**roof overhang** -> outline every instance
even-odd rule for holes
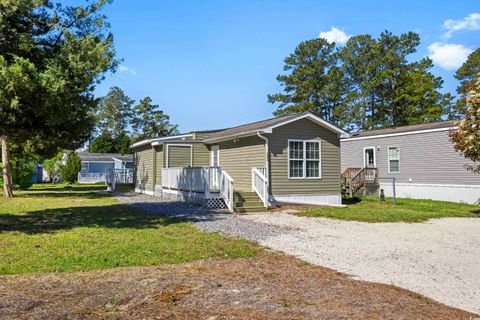
[[[113,159],[118,161],[125,162],[133,162],[133,159],[121,159],[114,157],[113,158]]]
[[[286,125],[293,122],[303,119],[308,119],[327,129],[336,133],[341,137],[344,138],[350,137],[349,133],[337,127],[317,116],[311,113],[304,113],[273,125],[258,129],[242,132],[224,136],[208,139],[208,138],[203,141],[206,143],[213,143],[231,140],[237,138],[252,136],[256,135],[258,133],[272,133],[275,128]]]
[[[186,134],[170,136],[158,138],[153,138],[140,141],[135,143],[130,146],[132,148],[134,148],[146,145],[151,145],[156,142],[161,142],[170,140],[174,139],[178,139],[192,137],[193,135],[191,132],[190,134]]]
[[[459,129],[458,128],[457,126],[447,127],[431,129],[417,130],[408,131],[404,132],[390,133],[374,135],[353,137],[341,139],[341,141],[366,140],[369,139],[383,138],[388,137],[401,136],[419,134],[435,132],[447,131]]]

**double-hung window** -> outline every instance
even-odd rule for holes
[[[400,154],[399,147],[395,146],[391,146],[389,147],[388,148],[388,163],[389,173],[399,173],[400,171]]]
[[[289,140],[288,153],[289,178],[295,179],[316,178],[321,178],[321,150],[320,141]]]

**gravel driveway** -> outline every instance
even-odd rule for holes
[[[432,220],[425,223],[368,223],[336,220],[321,218],[300,217],[284,213],[262,213],[243,215],[225,214],[178,202],[166,202],[158,198],[142,195],[124,194],[117,197],[120,201],[141,207],[153,214],[162,214],[189,219],[200,229],[209,232],[220,232],[226,235],[241,237],[258,242],[262,245],[297,257],[314,264],[330,268],[362,280],[391,284],[417,292],[449,305],[480,314],[480,219],[450,218]]]

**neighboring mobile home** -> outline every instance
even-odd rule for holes
[[[133,145],[135,162],[134,179],[135,191],[164,197],[173,195],[183,200],[204,201],[209,206],[226,205],[230,211],[249,211],[268,206],[269,202],[285,202],[313,204],[341,205],[340,166],[340,137],[349,134],[309,112],[261,121],[223,130],[202,131],[168,137],[154,138],[138,142]]]
[[[352,133],[350,137],[341,140],[341,160],[342,172],[350,168],[376,168],[380,185],[387,196],[392,196],[392,179],[383,179],[395,177],[397,197],[441,200],[457,202],[478,203],[480,198],[480,174],[475,174],[468,171],[465,168],[473,163],[454,151],[453,144],[449,141],[448,132],[454,128],[454,120],[435,123],[405,126],[394,128]]]
[[[81,159],[81,169],[79,173],[79,183],[90,183],[105,182],[107,170],[112,169],[117,173],[117,179],[122,182],[128,183],[133,181],[133,154],[96,153],[82,152],[79,155]]]

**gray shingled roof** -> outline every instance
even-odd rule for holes
[[[432,123],[423,124],[415,125],[402,126],[394,128],[379,129],[375,130],[361,132],[351,133],[350,132],[351,138],[363,137],[372,136],[389,134],[404,133],[414,131],[418,131],[436,129],[453,127],[456,120],[450,120],[448,121],[444,121]]]
[[[114,162],[113,158],[115,158],[125,162],[133,162],[133,154],[127,154],[121,155],[123,154],[107,153],[98,153],[81,152],[79,155],[82,161],[109,161]]]
[[[268,119],[238,126],[230,128],[215,132],[214,132],[204,139],[208,140],[226,137],[249,132],[263,129],[282,122],[287,120],[298,116],[306,113],[297,113],[286,116]]]

